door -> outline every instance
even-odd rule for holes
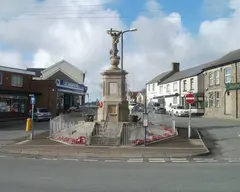
[[[229,91],[228,90],[225,94],[225,114],[230,115],[228,114],[232,114],[232,107],[231,96],[231,92]]]

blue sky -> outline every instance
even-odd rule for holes
[[[182,21],[184,25],[189,31],[193,33],[197,33],[199,29],[200,24],[205,20],[212,20],[216,19],[220,17],[225,17],[229,15],[230,11],[227,6],[227,0],[155,0],[160,3],[165,14],[168,14],[174,12],[179,12],[182,17]],[[147,0],[115,0],[112,4],[108,5],[108,8],[118,10],[121,15],[123,20],[129,25],[142,13],[146,10],[145,4]],[[155,9],[151,11],[156,11]]]

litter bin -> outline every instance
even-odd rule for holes
[[[85,122],[93,122],[94,120],[94,115],[90,114],[86,114],[88,115],[85,115]]]
[[[129,115],[129,122],[137,123],[138,121],[138,116],[136,115]]]

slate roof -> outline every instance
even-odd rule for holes
[[[47,68],[27,68],[27,71],[30,71],[35,72],[35,77],[39,77],[43,74],[41,72]]]
[[[203,69],[212,65],[213,65],[213,62],[216,62],[214,61],[212,62],[210,62],[205,64],[199,65],[195,67],[189,68],[178,72],[174,74],[170,77],[160,83],[160,84],[164,84],[180,80],[186,78],[194,76],[200,74],[203,70]]]
[[[149,84],[156,83],[167,75],[173,71],[168,71],[163,73],[162,73],[154,78],[150,81],[146,84]]]
[[[240,61],[240,49],[238,49],[233,51],[232,51],[222,57],[217,60],[214,61],[214,63],[213,61],[211,65],[204,68],[204,70],[207,70],[222,66],[226,65],[231,63],[238,62]]]

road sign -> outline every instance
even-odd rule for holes
[[[37,104],[36,103],[36,97],[32,96],[30,100],[30,104],[33,105]]]
[[[99,108],[102,108],[103,106],[103,102],[99,102],[98,104]]]
[[[189,93],[185,96],[186,98],[185,97],[186,103],[191,104],[192,104],[196,101],[195,100],[194,94],[190,93]]]

